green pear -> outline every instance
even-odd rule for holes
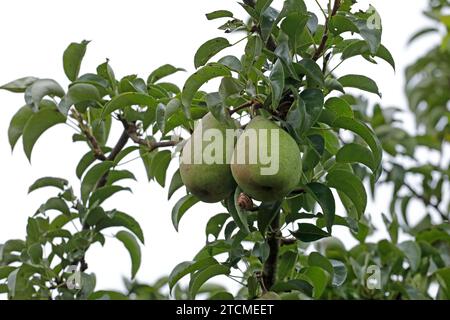
[[[273,122],[261,116],[257,116],[249,123],[243,133],[237,141],[231,164],[231,169],[234,179],[242,190],[254,199],[261,201],[270,201],[281,200],[293,190],[298,184],[300,180],[302,169],[301,157],[299,148],[295,140],[285,131],[279,127]],[[271,138],[278,135],[278,139]],[[278,160],[278,166],[275,164]]]
[[[181,178],[188,191],[204,202],[211,203],[219,202],[229,196],[236,189],[236,184],[231,173],[230,162],[234,147],[234,136],[227,140],[226,129],[236,129],[230,125],[222,124],[210,113],[207,113],[202,119],[195,129],[183,148],[181,156],[180,170]],[[222,138],[217,139],[209,137],[208,133],[219,134]],[[214,149],[214,145],[219,146]],[[215,142],[219,144],[212,144]]]

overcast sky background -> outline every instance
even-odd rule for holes
[[[84,39],[91,40],[80,73],[95,72],[96,66],[108,58],[118,78],[130,74],[137,74],[145,79],[152,70],[167,62],[186,69],[188,73],[174,75],[170,79],[181,87],[186,77],[194,71],[193,58],[197,48],[207,40],[224,34],[216,29],[221,21],[207,21],[204,14],[219,9],[233,10],[236,17],[245,18],[245,11],[233,0],[163,0],[143,1],[135,0],[121,1],[103,0],[53,1],[49,0],[31,1],[0,1],[0,42],[2,46],[0,62],[0,84],[25,76],[56,79],[65,87],[69,84],[62,69],[62,53],[70,42],[79,42]],[[66,177],[78,191],[79,183],[75,175],[75,168],[80,158],[87,150],[86,145],[70,142],[73,131],[67,126],[61,125],[45,133],[35,147],[31,166],[24,155],[20,140],[12,155],[7,137],[7,131],[11,117],[24,104],[23,95],[0,91],[0,244],[11,238],[24,238],[27,218],[49,197],[57,194],[56,189],[41,190],[27,195],[28,186],[42,176]],[[136,173],[139,183],[130,183],[134,194],[121,193],[105,204],[106,209],[116,208],[132,215],[140,222],[145,234],[146,244],[142,249],[143,261],[137,279],[149,282],[169,273],[178,262],[191,259],[205,243],[204,226],[212,215],[222,212],[221,205],[198,204],[182,218],[178,234],[173,228],[170,216],[173,204],[184,194],[180,191],[167,203],[167,191],[155,183],[147,183],[143,167],[139,159],[126,167]],[[371,101],[379,101],[384,106],[406,107],[403,91],[403,68],[431,47],[435,39],[426,39],[406,48],[406,41],[413,32],[430,23],[420,14],[427,4],[427,0],[401,1],[371,0],[383,19],[383,43],[392,53],[397,64],[396,74],[385,62],[375,65],[356,59],[344,63],[338,73],[358,73],[370,76],[379,84],[384,99],[371,96]],[[97,245],[87,254],[88,270],[97,274],[97,289],[119,289],[123,287],[122,277],[129,277],[131,267],[128,253],[117,240],[108,237],[104,249]],[[382,193],[376,203],[368,208],[378,222],[388,203]],[[348,246],[355,243],[344,229],[336,228],[336,234],[343,237]],[[240,56],[242,47],[227,49],[224,53]],[[176,168],[177,160],[173,160],[168,173],[168,182]],[[119,128],[114,129],[110,144],[121,134]],[[312,10],[318,12],[313,0],[306,0]],[[410,119],[405,119],[410,129],[414,127]],[[239,39],[240,35],[231,35],[230,39]],[[364,8],[370,2],[360,1]],[[385,233],[380,232],[375,238],[383,237]],[[274,1],[278,7],[283,2]]]

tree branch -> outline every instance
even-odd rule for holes
[[[112,150],[108,156],[106,160],[111,161],[115,160],[115,159],[120,152],[125,146],[127,143],[129,139],[129,137],[126,131],[124,130],[121,135],[118,141],[115,146]]]
[[[414,196],[422,201],[425,205],[433,208],[441,217],[444,221],[446,220],[448,221],[449,219],[439,207],[439,203],[434,203],[429,199],[425,198],[424,196],[420,194],[413,188],[407,183],[405,181],[404,185]]]
[[[232,115],[242,110],[250,107],[254,107],[258,108],[260,107],[260,103],[259,102],[255,100],[251,100],[237,107],[232,110],[229,110],[229,114]]]
[[[326,20],[324,29],[324,33],[322,37],[321,42],[316,51],[314,54],[312,59],[316,61],[322,56],[326,48],[326,44],[328,40],[329,36],[329,24],[332,17],[336,15],[338,11],[341,4],[341,0],[335,0],[334,3],[333,8],[327,20]]]
[[[93,134],[91,128],[87,125],[86,125],[82,116],[76,109],[72,109],[71,117],[76,120],[81,131],[83,133],[87,140],[90,147],[93,152],[95,158],[99,160],[103,161],[107,160],[97,140]]]
[[[151,151],[160,147],[167,147],[176,145],[177,142],[173,141],[154,142],[140,138],[137,132],[137,127],[135,123],[130,124],[124,119],[119,118],[119,119],[125,127],[115,146],[107,157],[103,154],[97,141],[91,133],[91,130],[85,125],[81,116],[78,112],[73,113],[73,115],[78,122],[83,133],[90,142],[93,151],[96,158],[102,161],[114,161],[119,153],[123,150],[129,140],[130,139],[137,144],[146,146]],[[109,172],[106,172],[100,179],[95,187],[98,189],[105,186],[107,182]],[[82,273],[89,267],[85,260],[84,254],[78,261]],[[89,230],[89,225],[83,223],[83,230]]]
[[[120,119],[124,127],[124,131],[131,140],[137,144],[141,145],[147,148],[148,148],[149,153],[150,152],[158,148],[175,146],[179,142],[175,141],[165,141],[157,142],[146,139],[142,139],[138,133],[137,131],[138,129],[135,123],[130,123],[128,122],[124,119]]]
[[[280,227],[280,215],[278,212],[270,225],[271,229],[267,236],[267,241],[269,248],[269,255],[263,266],[263,280],[265,288],[268,290],[275,284],[276,280],[276,276],[278,265],[278,256],[280,245],[281,234]]]

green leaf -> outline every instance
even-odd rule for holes
[[[372,54],[376,53],[381,43],[382,30],[380,17],[378,13],[373,6],[370,5],[369,11],[363,13],[349,14],[348,17],[358,29],[361,36],[368,44],[370,48]],[[376,25],[379,23],[381,25]]]
[[[114,72],[109,63],[108,59],[105,60],[107,61],[103,63],[97,67],[97,74],[101,77],[108,81],[110,86],[113,90],[117,90],[117,80],[116,80]]]
[[[18,79],[3,85],[0,88],[1,89],[16,93],[21,93],[25,92],[28,87],[38,80],[38,78],[34,77],[25,77]]]
[[[437,270],[435,273],[437,279],[441,287],[445,294],[447,299],[450,299],[450,267],[448,267],[446,268]]]
[[[122,242],[128,251],[130,255],[132,264],[131,273],[131,278],[134,279],[137,272],[138,272],[141,262],[141,252],[140,247],[134,236],[130,233],[126,231],[120,231],[116,234],[116,238]]]
[[[308,82],[310,87],[317,86],[317,85],[322,86],[324,85],[324,76],[322,70],[319,66],[314,60],[307,58],[305,58],[295,65],[299,70],[300,73],[306,75]]]
[[[167,118],[166,117],[166,107],[164,104],[160,103],[157,105],[156,112],[156,122],[160,131],[164,134],[165,132],[165,127]]]
[[[170,292],[177,282],[182,278],[188,274],[204,268],[209,266],[219,264],[212,256],[207,258],[196,261],[186,261],[178,264],[172,271],[169,276],[168,281]]]
[[[327,258],[316,252],[312,252],[308,257],[308,265],[310,266],[314,266],[319,267],[323,269],[329,273],[331,275],[333,275],[334,271],[333,267],[331,263]]]
[[[257,0],[252,2],[255,2],[254,8],[258,14],[259,12],[260,16],[271,4],[274,1],[272,0]]]
[[[231,216],[236,224],[243,233],[248,234],[250,233],[248,226],[247,219],[247,213],[238,205],[237,201],[240,194],[242,192],[239,187],[237,187],[234,193],[229,196],[225,201],[226,206]]]
[[[244,88],[244,86],[241,81],[235,78],[229,77],[223,77],[221,81],[219,88],[219,93],[224,102],[229,98],[240,94],[240,93]]]
[[[315,299],[319,299],[322,295],[326,288],[330,280],[330,275],[323,269],[322,268],[313,266],[314,267],[307,267],[302,274],[304,276],[308,279],[309,279],[314,288],[313,292],[313,296]]]
[[[78,77],[80,69],[81,63],[85,54],[87,45],[90,41],[83,40],[81,43],[71,43],[64,52],[63,57],[63,63],[64,71],[67,77],[71,81],[75,81]]]
[[[332,126],[335,127],[344,129],[349,130],[355,133],[361,137],[365,141],[372,151],[373,154],[374,164],[377,168],[375,176],[375,180],[377,180],[381,174],[381,162],[383,153],[381,144],[373,130],[365,124],[359,120],[345,117],[339,117],[334,121]]]
[[[298,76],[292,62],[292,56],[290,50],[288,40],[288,38],[285,34],[284,37],[281,37],[280,41],[274,53],[278,57],[279,57],[289,72],[289,75],[294,79],[299,81]]]
[[[57,110],[53,108],[46,108],[40,110],[32,116],[26,124],[23,130],[23,147],[27,157],[31,162],[31,156],[33,148],[35,144],[39,138],[45,131],[54,126],[58,124],[65,123],[66,117]]]
[[[210,218],[206,226],[205,231],[207,239],[209,242],[208,238],[211,234],[217,240],[218,237],[226,222],[230,216],[228,213],[220,213]]]
[[[86,174],[82,181],[81,186],[81,198],[84,204],[86,203],[91,193],[96,188],[97,184],[102,177],[114,166],[114,162],[110,161],[104,161],[106,162],[99,163],[92,167]]]
[[[154,150],[150,152],[143,146],[141,146],[139,152],[147,174],[148,181],[149,181],[153,180],[154,176],[152,172],[151,171],[151,166],[153,159],[153,158],[158,151],[156,150]]]
[[[327,92],[330,93],[334,91],[338,91],[343,94],[345,94],[345,91],[342,85],[334,78],[327,77],[325,80],[324,87]]]
[[[68,239],[72,238],[72,234],[68,230],[62,229],[58,229],[54,230],[50,230],[44,234],[46,239],[51,241],[56,238],[64,238]]]
[[[279,292],[292,291],[298,291],[307,295],[308,298],[313,295],[313,285],[311,284],[311,280],[305,277],[300,275],[300,279],[295,279],[277,283],[271,288],[271,290]],[[298,296],[295,298],[298,299]],[[304,297],[304,295],[301,296]]]
[[[235,127],[235,122],[231,117],[227,107],[225,106],[224,102],[226,99],[228,92],[223,92],[227,90],[223,88],[228,85],[226,79],[232,79],[230,78],[223,78],[221,84],[220,88],[222,92],[221,94],[218,92],[208,93],[205,98],[208,109],[217,120],[221,123],[227,124],[231,127]]]
[[[194,57],[194,64],[196,69],[204,65],[215,55],[224,49],[231,46],[228,40],[222,37],[218,37],[213,39],[209,40],[200,46],[196,53]]]
[[[130,193],[132,189],[114,185],[112,186],[108,186],[102,187],[94,191],[89,199],[89,203],[91,206],[94,204],[100,205],[106,200],[115,194],[122,191],[130,191]]]
[[[104,290],[99,290],[101,291],[96,291],[89,295],[88,300],[129,300],[128,296],[122,293],[114,291]]]
[[[37,180],[29,187],[28,192],[29,193],[30,193],[38,189],[46,187],[55,187],[63,191],[68,184],[68,181],[64,179],[60,178],[52,177],[45,177]]]
[[[257,219],[258,229],[263,236],[265,236],[267,229],[270,224],[274,219],[279,212],[281,205],[281,201],[278,201],[274,202],[264,202],[259,206],[258,211]]]
[[[10,273],[16,269],[16,267],[8,266],[0,266],[0,280],[7,278]]]
[[[50,224],[49,228],[49,232],[48,230],[47,235],[48,237],[48,233],[53,231],[59,232],[59,230],[66,225],[66,224],[75,219],[78,217],[78,214],[73,214],[67,215],[63,214],[59,215],[55,218],[53,220]]]
[[[284,2],[282,10],[280,14],[280,18],[283,17],[292,12],[306,14],[307,12],[307,8],[305,3],[304,0],[288,0]]]
[[[190,194],[188,194],[180,199],[175,205],[173,208],[172,213],[172,222],[174,227],[177,232],[179,223],[180,220],[187,210],[197,203],[199,200],[194,196]]]
[[[34,80],[33,84],[28,87],[25,92],[25,100],[27,104],[33,106],[33,108],[36,112],[39,108],[39,105],[45,96],[55,97],[53,96],[63,97],[65,93],[62,87],[55,81],[51,79],[39,79],[35,81]]]
[[[107,184],[107,185],[111,185],[116,182],[119,181],[129,179],[136,181],[136,178],[133,173],[128,170],[111,170],[108,175]]]
[[[315,200],[318,202],[322,209],[326,223],[327,230],[331,234],[335,216],[335,200],[333,195],[330,189],[326,186],[320,183],[309,183],[306,187]]]
[[[77,165],[76,170],[76,175],[78,179],[81,179],[82,176],[85,171],[91,164],[95,162],[95,160],[96,160],[92,151],[90,150],[82,157]]]
[[[278,266],[277,275],[278,275],[278,279],[282,280],[284,279],[291,274],[292,271],[295,266],[298,259],[298,253],[293,251],[288,251],[282,254],[281,254]]]
[[[42,247],[40,243],[34,243],[28,248],[27,252],[33,264],[37,264],[41,262],[43,255],[43,251]]]
[[[210,300],[223,300],[221,301],[228,300],[234,300],[234,298],[233,294],[229,293],[230,292],[225,292],[221,291],[213,294],[207,299]]]
[[[349,103],[345,100],[341,98],[336,97],[332,97],[325,102],[325,107],[321,115],[320,121],[332,126],[334,121],[339,117],[354,118],[354,114],[352,109]]]
[[[78,291],[78,296],[81,300],[85,300],[91,295],[95,288],[96,284],[96,279],[95,274],[81,273],[81,288],[79,292]]]
[[[169,188],[168,196],[168,200],[170,199],[175,192],[176,191],[184,185],[184,184],[181,178],[180,170],[178,169],[177,169],[172,178]]]
[[[344,60],[348,59],[352,57],[360,55],[365,56],[369,55],[378,57],[384,60],[391,65],[395,71],[395,63],[394,59],[388,49],[381,44],[379,48],[375,55],[371,55],[369,46],[365,41],[359,40],[355,40],[350,43],[343,51],[341,59]]]
[[[109,114],[119,109],[123,109],[130,106],[137,105],[142,106],[146,106],[152,108],[154,113],[157,103],[155,99],[147,94],[131,92],[127,92],[116,96],[109,101],[104,107],[102,114],[102,118]]]
[[[243,69],[248,73],[251,69],[255,60],[256,59],[260,56],[262,52],[263,46],[262,40],[258,34],[249,37],[245,48],[245,54],[242,59]]]
[[[154,176],[156,181],[164,188],[165,186],[166,173],[171,160],[172,160],[172,156],[171,151],[167,150],[165,150],[157,153],[153,158],[151,165],[151,171]]]
[[[262,13],[260,19],[260,31],[263,42],[267,42],[272,33],[275,23],[279,13],[278,11],[271,7],[267,7]]]
[[[281,30],[289,37],[289,41],[290,47],[295,51],[300,43],[301,37],[303,33],[307,23],[309,16],[303,13],[297,12],[290,12],[282,22],[281,25]]]
[[[25,263],[18,268],[9,274],[7,281],[6,280],[9,292],[8,299],[25,300],[29,300],[33,298],[36,292],[34,288],[33,289],[33,284],[30,280],[31,276],[35,275],[37,273],[42,273],[41,269]]]
[[[144,235],[139,223],[132,217],[125,213],[119,211],[115,211],[111,213],[113,214],[106,215],[106,217],[98,222],[95,226],[96,230],[100,231],[107,228],[114,227],[123,227],[134,233],[143,244],[144,242]]]
[[[232,18],[233,17],[233,13],[227,10],[219,10],[206,14],[206,16],[208,20],[212,20],[222,18],[228,17]]]
[[[339,169],[331,171],[326,178],[328,186],[342,192],[351,200],[355,207],[358,214],[358,218],[361,218],[365,211],[367,204],[367,196],[365,191],[364,186],[359,178],[354,174],[348,171]]]
[[[220,275],[227,275],[230,273],[230,269],[228,266],[217,264],[215,264],[202,269],[196,273],[192,276],[189,285],[189,295],[191,299],[195,299],[195,297],[198,291],[204,283],[213,277]]]
[[[413,241],[406,241],[399,244],[398,243],[398,248],[401,250],[408,260],[412,272],[417,272],[420,266],[422,253],[421,254],[421,249],[419,245],[415,242]]]
[[[434,27],[429,27],[422,29],[413,34],[409,39],[407,43],[409,45],[421,37],[430,33],[434,33],[439,32],[439,29]]]
[[[192,101],[195,95],[202,85],[208,81],[214,78],[219,77],[231,76],[231,73],[229,69],[223,65],[218,63],[211,63],[200,69],[188,78],[184,85],[181,96],[181,99],[186,117],[191,118],[190,111]]]
[[[68,115],[70,108],[73,105],[83,104],[84,105],[88,103],[92,104],[101,100],[101,95],[99,90],[96,85],[89,83],[83,83],[75,83],[69,87],[68,93],[63,97],[58,105],[58,110],[66,116]]]
[[[222,57],[224,58],[219,59],[218,63],[222,64],[232,70],[236,72],[241,72],[242,70],[242,64],[240,60],[234,56],[229,55],[227,56]]]
[[[372,170],[373,173],[375,173],[377,169],[378,165],[376,164],[373,156],[371,150],[359,144],[355,143],[350,143],[341,148],[336,155],[336,161],[340,163],[360,163],[365,165]]]
[[[0,245],[0,256],[2,259],[6,256],[4,255],[14,252],[20,253],[24,248],[25,250],[25,241],[18,239],[13,239],[5,242],[4,245]]]
[[[306,110],[306,118],[305,122],[304,130],[308,129],[307,130],[315,124],[319,118],[323,108],[324,104],[324,99],[323,92],[318,89],[305,89],[300,95],[301,99],[304,101]]]
[[[338,82],[344,87],[349,87],[358,89],[372,93],[376,94],[381,97],[381,94],[377,85],[376,82],[369,78],[365,76],[361,75],[356,75],[352,74],[350,75],[346,75],[338,79]]]
[[[292,233],[293,236],[303,242],[313,242],[325,237],[329,237],[330,235],[326,232],[316,226],[312,224],[303,223],[299,223],[297,231],[293,232]]]
[[[22,135],[26,124],[29,120],[34,114],[30,106],[26,105],[19,109],[19,110],[13,117],[10,123],[8,131],[8,137],[11,148],[13,150],[18,140]]]
[[[284,69],[282,63],[280,59],[277,59],[277,60],[273,66],[273,67],[269,76],[270,81],[272,90],[272,109],[276,109],[277,108],[283,93],[285,82]]]
[[[96,86],[88,83],[75,83],[70,86],[67,94],[67,98],[74,104],[91,101],[100,101],[101,99],[100,93]]]
[[[149,76],[147,80],[147,84],[153,84],[162,79],[168,76],[181,71],[186,71],[185,69],[181,68],[177,68],[169,64],[165,64],[153,71]]]
[[[60,198],[54,197],[56,198],[51,198],[47,200],[45,204],[40,208],[40,211],[56,210],[59,211],[64,214],[69,215],[70,215],[70,210],[68,206],[65,201]]]
[[[286,120],[289,125],[293,128],[299,137],[301,137],[310,130],[312,126],[316,123],[320,116],[322,112],[324,103],[324,97],[322,91],[318,89],[305,89],[300,95],[301,99],[297,100],[292,106],[288,113]]]
[[[311,135],[307,137],[307,142],[309,147],[304,154],[302,161],[303,164],[302,169],[304,172],[312,170],[319,164],[321,158],[324,153],[325,149],[325,140],[323,136],[318,134],[314,134],[316,135]]]

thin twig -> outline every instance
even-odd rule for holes
[[[234,115],[233,114],[238,112],[242,110],[250,107],[253,106],[258,103],[257,101],[253,100],[251,100],[237,107],[232,110],[229,110],[230,115]]]
[[[331,18],[336,15],[338,11],[341,4],[341,0],[335,0],[333,8],[328,18],[325,23],[324,31],[321,42],[319,46],[315,52],[313,56],[313,60],[317,61],[324,53],[326,48],[326,44],[328,40],[329,36],[329,26]]]
[[[278,211],[270,225],[272,231],[268,232],[267,237],[267,243],[269,247],[269,254],[267,259],[264,264],[262,277],[265,288],[269,290],[275,284],[277,277],[276,277],[278,266],[278,256],[280,245],[281,234],[280,227],[280,215]]]
[[[147,148],[149,152],[150,152],[158,148],[166,147],[170,147],[174,146],[180,142],[177,141],[165,141],[157,142],[147,139],[145,139],[141,138],[137,131],[138,129],[135,123],[130,123],[128,122],[124,119],[120,119],[124,127],[124,131],[131,140],[137,144],[138,144]]]
[[[92,150],[96,159],[103,161],[107,159],[103,152],[100,145],[94,135],[91,129],[88,125],[86,125],[82,116],[76,109],[72,109],[71,116],[72,118],[76,120],[81,131],[86,138],[88,142],[88,143]]]
[[[425,205],[433,208],[441,217],[444,221],[447,220],[448,222],[449,218],[449,217],[446,216],[439,207],[439,205],[438,203],[434,203],[429,199],[420,194],[413,188],[407,183],[405,181],[404,185],[415,197],[421,200]]]

